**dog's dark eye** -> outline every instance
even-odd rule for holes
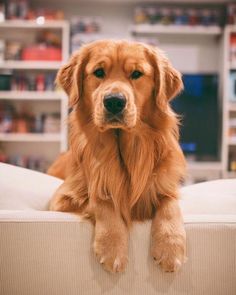
[[[95,70],[93,74],[98,78],[101,79],[105,77],[105,72],[102,68],[98,68],[100,69]]]
[[[143,73],[139,71],[135,70],[136,71],[133,71],[131,75],[131,79],[135,80],[141,77],[142,75],[143,77]]]

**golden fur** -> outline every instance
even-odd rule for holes
[[[94,251],[106,270],[113,272],[124,270],[127,261],[128,237],[128,229],[134,220],[142,221],[148,219],[152,219],[152,255],[162,266],[166,271],[174,271],[183,263],[185,255],[185,235],[182,219],[177,200],[179,183],[183,179],[185,171],[185,161],[178,143],[179,134],[178,127],[178,119],[170,107],[169,101],[181,91],[183,86],[180,73],[174,69],[163,53],[159,50],[140,43],[131,43],[124,41],[98,41],[85,46],[71,57],[71,61],[58,72],[57,81],[69,95],[69,103],[73,110],[70,116],[70,151],[60,157],[49,170],[50,174],[64,178],[64,182],[54,195],[50,206],[50,210],[66,211],[84,214],[91,217],[95,224],[95,232]],[[117,92],[125,95],[127,102],[121,120],[109,121],[106,116],[103,103],[104,95]],[[94,77],[94,71],[98,68],[103,68],[105,72],[105,77],[101,78]],[[131,73],[136,70],[143,72],[142,76],[135,80],[130,78]]]

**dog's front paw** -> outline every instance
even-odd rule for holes
[[[174,233],[176,234],[157,234],[153,237],[151,251],[152,257],[154,258],[155,262],[161,266],[164,271],[169,272],[174,272],[179,270],[182,265],[186,260],[186,255],[185,257],[186,249],[186,240],[185,233],[178,234]]]
[[[113,273],[123,272],[125,270],[128,260],[127,247],[127,243],[122,236],[120,236],[117,234],[112,234],[107,233],[107,234],[96,235],[95,239],[93,247],[94,247],[94,252],[98,260],[106,271]]]

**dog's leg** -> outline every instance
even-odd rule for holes
[[[160,202],[160,205],[152,222],[152,226],[151,233],[152,237],[151,246],[151,254],[158,264],[160,264],[163,269],[168,272],[172,272],[178,270],[184,262],[186,258],[186,235],[178,202],[175,198],[172,199],[168,197],[163,197]]]
[[[119,213],[115,211],[111,201],[105,201],[99,200],[94,207],[95,221],[95,227],[94,250],[95,254],[102,265],[103,265],[104,269],[112,273],[124,271],[128,260],[128,230],[124,222]]]
[[[85,210],[84,209],[88,202],[88,198],[87,187],[85,183],[82,178],[68,177],[64,182],[57,190],[54,194],[52,199],[50,202],[49,206],[49,210],[53,211],[72,212],[81,213]],[[79,179],[80,181],[77,180]]]

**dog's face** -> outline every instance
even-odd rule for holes
[[[182,83],[180,74],[172,67],[166,58],[161,52],[141,43],[131,43],[124,41],[97,41],[84,47],[72,57],[69,63],[59,71],[57,79],[68,94],[70,98],[70,105],[73,106],[77,103],[88,110],[86,111],[93,121],[96,126],[102,131],[112,128],[120,128],[128,130],[136,126],[138,121],[147,121],[151,111],[157,108],[163,111],[167,108],[169,100],[175,96],[182,88]],[[84,101],[80,104],[80,100]]]

